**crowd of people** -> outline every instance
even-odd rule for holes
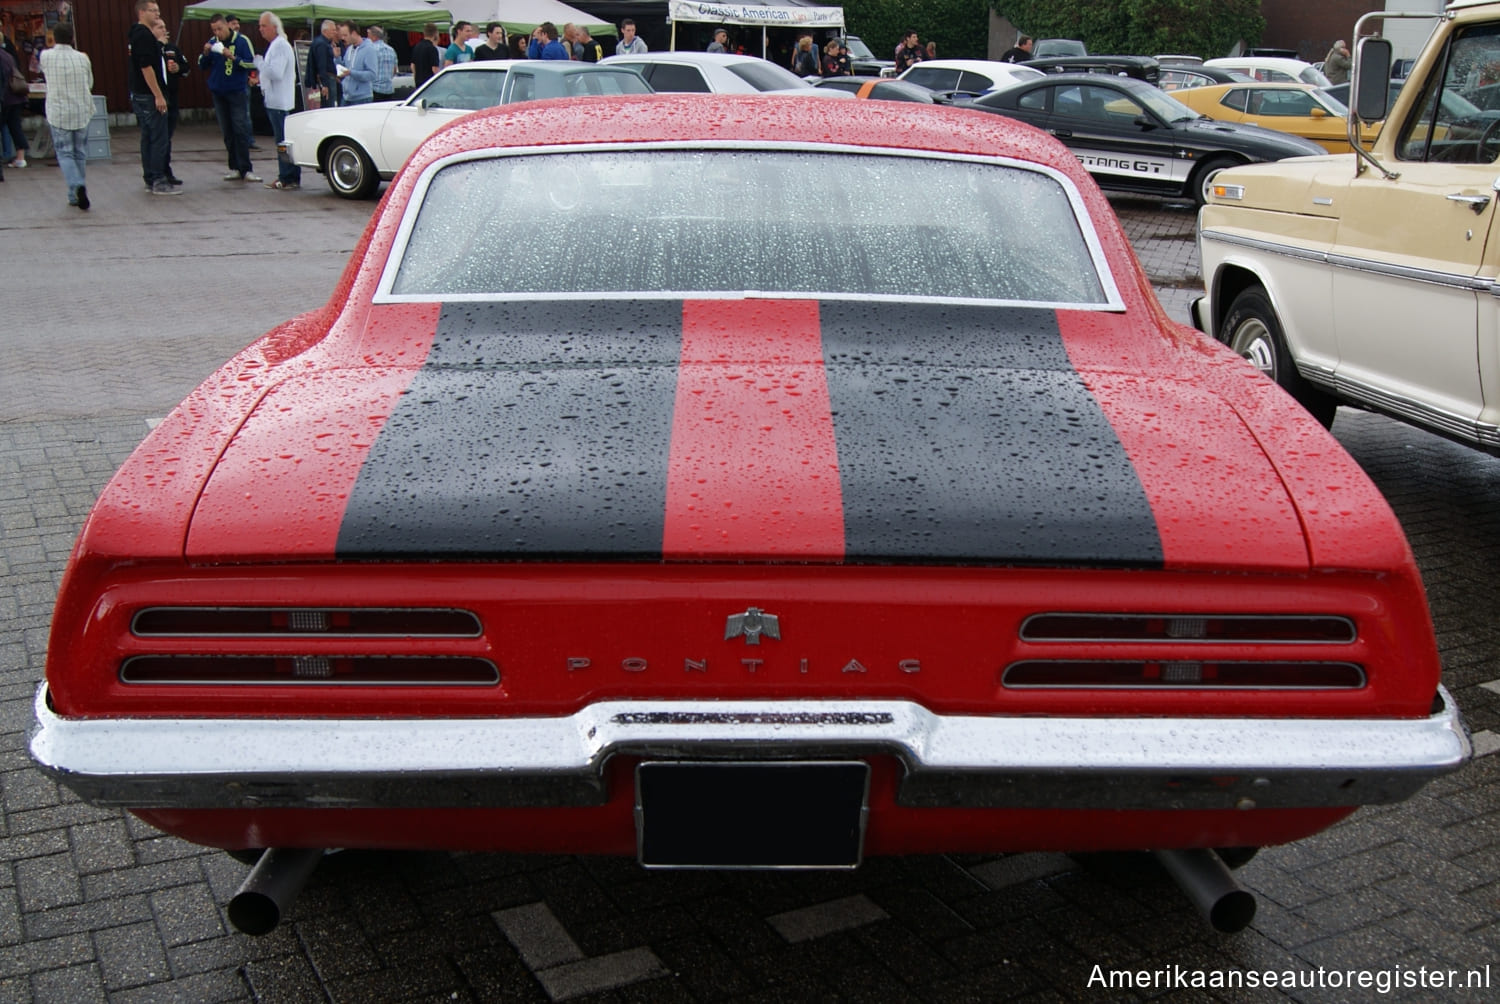
[[[156,0],[135,0],[137,21],[128,32],[130,102],[139,127],[142,177],[148,193],[161,196],[178,195],[184,183],[171,169],[172,142],[180,116],[178,100],[180,81],[196,67],[205,77],[226,152],[225,182],[263,182],[250,159],[258,148],[252,126],[250,87],[258,82],[265,100],[265,111],[278,147],[284,142],[285,120],[297,105],[298,62],[285,25],[275,12],[261,13],[257,27],[265,48],[259,55],[234,14],[214,14],[209,23],[211,36],[194,62],[172,42]],[[488,23],[479,44],[480,30],[467,20],[453,24],[448,46],[439,47],[440,25],[430,22],[409,54],[416,87],[444,67],[473,60],[526,59],[600,61],[608,54],[630,55],[650,51],[632,19],[624,19],[613,47],[595,39],[584,25],[543,23],[526,36],[510,33],[502,22]],[[321,22],[309,45],[302,75],[302,103],[306,108],[350,106],[393,98],[398,57],[381,27],[328,19]],[[87,126],[94,113],[90,57],[74,48],[71,22],[54,26],[54,45],[42,54],[42,71],[48,86],[45,109],[71,205],[86,211],[91,204],[86,185]],[[820,50],[811,35],[803,35],[792,50],[790,69],[803,77],[853,75],[849,55],[840,38],[831,37]],[[20,122],[28,96],[0,88],[0,131],[6,142],[4,167],[24,168],[29,147]],[[917,31],[905,32],[894,53],[898,72],[937,53],[935,43],[920,44]],[[300,168],[285,157],[278,157],[277,176],[264,186],[282,191],[300,188]],[[716,28],[708,52],[733,53],[727,28]],[[15,57],[0,47],[0,81],[10,81]]]

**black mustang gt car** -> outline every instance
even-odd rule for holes
[[[1134,79],[1093,74],[1056,75],[999,90],[975,99],[969,107],[1006,115],[1045,130],[1066,144],[1102,188],[1189,197],[1202,206],[1212,175],[1224,168],[1250,162],[1273,161],[1289,157],[1325,154],[1325,149],[1309,140],[1253,126],[1214,121],[1199,114],[1157,88]]]

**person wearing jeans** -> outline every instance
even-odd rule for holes
[[[89,57],[73,48],[73,23],[61,20],[53,27],[54,46],[40,53],[41,70],[47,84],[45,112],[59,164],[67,187],[69,205],[86,211],[90,203],[85,183],[88,126],[93,114],[93,73]]]
[[[226,181],[261,181],[253,172],[249,152],[250,121],[247,97],[250,72],[255,69],[252,47],[247,39],[232,30],[225,15],[215,14],[209,22],[214,39],[206,44],[198,64],[206,76],[227,154],[228,172],[223,176]]]
[[[285,119],[295,105],[296,71],[296,58],[279,15],[271,12],[262,12],[258,25],[262,38],[269,44],[262,62],[260,77],[267,116],[271,123],[278,151],[278,179],[266,183],[267,187],[279,190],[299,189],[301,169],[286,156],[282,146],[285,140]]]
[[[159,7],[156,0],[136,0],[137,21],[129,31],[131,105],[140,127],[141,137],[140,145],[143,179],[148,190],[154,195],[177,195],[180,191],[168,183],[166,176],[166,163],[168,146],[168,104],[164,88],[164,69],[161,48],[153,30],[154,24],[159,18]]]

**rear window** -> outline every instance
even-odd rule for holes
[[[783,90],[808,87],[808,83],[783,67],[763,60],[728,63],[726,69],[759,91]]]
[[[920,157],[769,150],[692,150],[662,149],[502,156],[450,164],[433,176],[413,220],[388,295],[415,299],[638,294],[665,296],[771,294],[837,297],[952,298],[1029,303],[1103,305],[1111,299],[1065,186],[1047,173],[1008,165]]]

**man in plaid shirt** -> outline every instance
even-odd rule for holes
[[[385,40],[385,32],[381,27],[373,26],[366,31],[367,42],[373,46],[375,57],[375,79],[373,83],[373,100],[378,102],[392,100],[394,96],[393,78],[397,67],[397,53]]]
[[[54,46],[40,53],[40,65],[47,84],[45,112],[56,153],[68,191],[68,204],[85,211],[91,206],[85,185],[88,123],[95,112],[92,97],[93,75],[89,57],[73,48],[73,23],[61,20],[53,28]]]

